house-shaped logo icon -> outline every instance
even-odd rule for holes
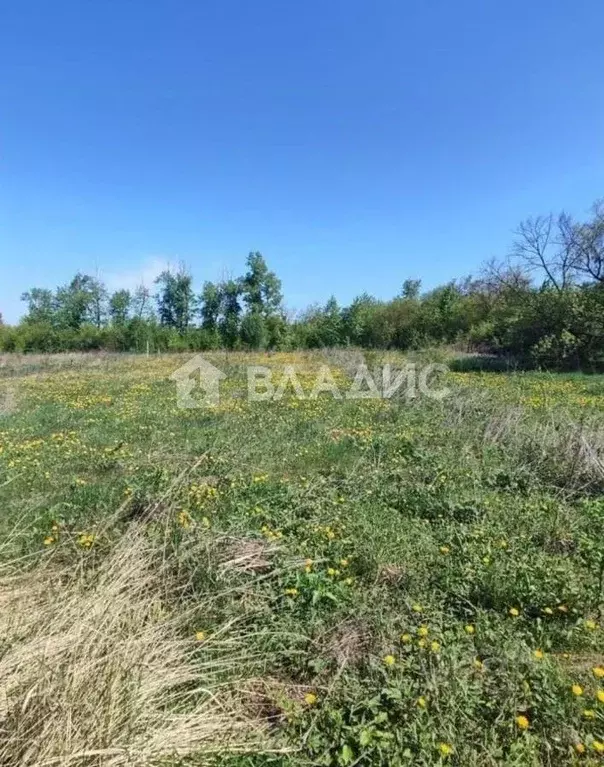
[[[197,355],[172,373],[169,379],[176,382],[177,390],[177,407],[182,408],[195,408],[218,405],[220,400],[220,380],[226,377],[222,371],[210,363],[201,355]],[[197,387],[202,395],[192,396]],[[199,380],[195,380],[198,374]]]

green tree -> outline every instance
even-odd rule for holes
[[[274,272],[270,271],[261,253],[257,252],[249,252],[246,262],[248,269],[241,282],[241,290],[244,302],[251,313],[257,312],[266,318],[278,311],[282,301],[281,282]]]
[[[159,288],[156,298],[160,323],[164,326],[175,329],[180,333],[184,333],[191,323],[195,310],[195,299],[192,287],[192,276],[182,265],[177,272],[165,271],[158,276],[155,281]]]
[[[211,281],[206,281],[203,286],[200,298],[200,313],[202,322],[202,326],[205,330],[214,331],[217,329],[221,310],[222,298],[220,287]]]
[[[128,319],[131,305],[132,303],[132,297],[130,291],[125,289],[114,291],[109,300],[109,312],[111,319],[113,325],[120,326],[125,325]]]
[[[229,348],[234,348],[237,344],[239,337],[240,321],[240,317],[242,310],[239,300],[241,293],[241,283],[237,280],[230,279],[222,283],[219,288],[221,300],[221,317],[219,325],[224,344]]]
[[[24,318],[24,322],[32,324],[37,323],[47,324],[51,325],[56,318],[56,307],[53,293],[50,289],[40,288],[33,288],[29,291],[25,292],[21,295],[21,300],[27,303],[27,313]]]

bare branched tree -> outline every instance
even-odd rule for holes
[[[480,280],[486,292],[490,294],[498,294],[503,290],[517,292],[522,292],[528,289],[530,285],[530,277],[527,273],[526,269],[520,264],[514,264],[510,260],[502,261],[495,259],[491,259],[482,267],[480,275]]]
[[[592,206],[592,218],[586,223],[574,225],[569,233],[570,244],[573,254],[573,263],[575,272],[604,284],[604,200],[599,200]]]
[[[512,254],[514,258],[531,272],[539,271],[544,274],[547,282],[560,292],[564,291],[572,282],[572,277],[575,270],[575,251],[572,232],[574,225],[570,216],[563,212],[556,218],[552,214],[525,219],[516,230]]]

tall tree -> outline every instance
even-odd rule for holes
[[[239,298],[241,294],[241,285],[239,280],[230,279],[221,283],[219,290],[221,298],[221,312],[220,329],[224,342],[227,347],[232,348],[236,345],[239,336],[240,318],[242,308],[239,302]]]
[[[530,217],[522,221],[515,233],[516,238],[513,244],[513,256],[530,271],[542,272],[546,282],[559,292],[566,290],[572,283],[572,277],[575,270],[575,254],[572,244],[572,232],[574,228],[569,214],[562,212],[555,218],[552,213],[546,216]]]
[[[55,318],[55,303],[53,293],[50,289],[40,288],[33,288],[21,294],[21,300],[27,303],[27,314],[23,320],[28,323],[37,323],[52,324]]]
[[[134,317],[139,320],[144,319],[150,319],[153,315],[150,292],[148,288],[142,284],[136,288],[132,297],[132,313]]]
[[[114,291],[109,300],[109,313],[113,324],[117,326],[122,326],[127,322],[132,302],[132,297],[130,291],[125,289]]]
[[[222,299],[220,287],[211,281],[206,281],[203,286],[200,298],[200,312],[203,328],[210,331],[216,331],[221,310]]]
[[[181,334],[190,326],[195,310],[195,299],[192,287],[192,276],[182,265],[177,272],[165,271],[160,274],[155,281],[159,288],[156,298],[157,302],[160,324],[177,329]]]
[[[57,320],[59,324],[70,329],[77,330],[85,323],[91,322],[99,327],[102,322],[103,311],[104,287],[96,278],[78,272],[70,283],[57,289],[55,299]]]
[[[269,270],[265,260],[260,252],[249,252],[246,262],[248,270],[242,280],[242,291],[243,299],[249,311],[261,314],[265,317],[269,317],[279,309],[282,301],[281,282],[277,277],[275,273]]]
[[[569,228],[568,233],[569,243],[574,256],[573,263],[575,269],[581,276],[586,277],[600,283],[604,283],[604,200],[599,200],[592,206],[592,218],[585,223],[575,225]]]

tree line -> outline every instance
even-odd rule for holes
[[[258,251],[248,254],[244,276],[204,284],[199,294],[194,291],[192,274],[183,266],[159,274],[152,289],[142,285],[133,291],[123,289],[110,293],[99,278],[77,273],[71,282],[54,290],[35,287],[21,295],[28,311],[17,326],[0,325],[0,351],[49,352],[102,349],[118,351],[199,351],[215,349],[273,349],[278,350],[356,345],[368,348],[416,349],[441,344],[455,344],[467,349],[510,358],[522,365],[558,369],[604,370],[604,202],[597,202],[585,221],[576,221],[566,213],[525,219],[517,228],[509,257],[485,264],[478,277],[464,277],[423,293],[419,280],[407,279],[392,300],[379,300],[363,292],[347,306],[340,306],[334,296],[323,305],[313,305],[294,317],[284,310],[281,282]]]

